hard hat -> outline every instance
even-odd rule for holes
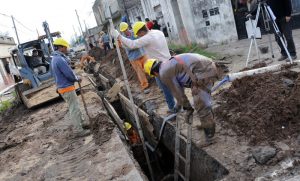
[[[133,26],[133,31],[135,36],[137,36],[138,31],[143,27],[147,24],[146,23],[141,21],[136,22]]]
[[[130,123],[126,122],[124,124],[124,128],[125,128],[127,132],[132,126]]]
[[[127,30],[128,28],[128,24],[125,22],[121,22],[120,25],[120,31],[123,32]]]
[[[147,73],[150,77],[154,77],[155,76],[151,74],[151,70],[156,66],[154,65],[157,65],[158,60],[156,59],[148,59],[144,65],[144,69],[145,73]]]
[[[63,46],[69,48],[70,47],[68,42],[62,38],[56,38],[58,39],[54,40],[53,45],[59,46],[57,45]]]

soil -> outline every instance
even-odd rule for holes
[[[119,78],[123,79],[123,76],[121,66],[119,62],[117,51],[115,49],[113,50],[108,51],[108,54],[105,56],[103,61],[101,61],[101,65],[99,69],[99,73],[100,71],[104,76],[109,77],[113,76],[113,78]],[[124,49],[119,49],[121,50],[121,54],[124,62],[125,69],[127,73],[128,79],[130,81],[134,81],[138,82],[138,79],[136,74],[134,70],[131,65],[129,60]]]
[[[96,117],[91,119],[90,121],[91,125],[91,131],[92,129],[94,139],[96,144],[101,145],[109,140],[110,140],[112,132],[115,126],[111,121],[109,116],[108,115],[104,113],[101,113],[96,116]]]
[[[0,180],[133,180],[136,178],[142,180],[140,173],[128,154],[113,125],[109,117],[105,111],[101,100],[96,93],[86,89],[84,94],[90,115],[100,122],[93,122],[92,127],[92,135],[79,138],[74,136],[72,121],[69,119],[68,108],[66,104],[62,101],[50,105],[46,105],[40,108],[29,110],[22,105],[13,108],[2,114],[0,118],[0,163]],[[82,112],[85,113],[84,111],[81,103]]]
[[[251,145],[256,145],[260,143],[265,142],[284,139],[298,136],[300,123],[300,78],[296,72],[285,71],[279,74],[274,74],[268,73],[239,79],[233,82],[231,87],[220,94],[218,98],[220,103],[219,107],[215,110],[218,121],[226,128],[229,128],[235,131],[238,135],[249,140]]]
[[[267,63],[263,62],[259,62],[261,63],[258,63],[250,67],[247,67],[241,70],[241,71],[245,71],[259,68],[266,67],[267,65]]]

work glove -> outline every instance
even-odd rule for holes
[[[190,105],[189,106],[183,107],[184,113],[184,118],[186,122],[187,123],[191,123],[190,120],[191,122],[190,118],[193,114],[194,110]]]
[[[120,35],[120,33],[116,30],[115,29],[111,31],[111,35],[116,39],[118,39],[118,38]]]

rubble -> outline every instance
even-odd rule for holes
[[[253,156],[256,161],[260,164],[265,164],[265,163],[276,155],[276,149],[272,147],[268,146],[258,146],[260,147],[253,148],[252,153]]]

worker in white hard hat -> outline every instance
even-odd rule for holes
[[[133,26],[133,32],[135,36],[139,37],[138,39],[134,40],[132,40],[123,36],[120,36],[119,32],[116,30],[110,33],[115,37],[115,38],[120,40],[122,42],[123,46],[125,46],[132,49],[137,48],[144,48],[145,52],[148,57],[158,59],[162,61],[168,61],[171,57],[168,46],[167,42],[164,35],[161,31],[157,30],[148,30],[148,29],[145,22],[137,21]],[[168,88],[161,82],[159,78],[155,78],[158,85],[163,92],[169,109],[168,112],[169,112],[173,113],[177,111],[174,109],[175,103],[174,98]]]
[[[51,62],[51,66],[54,76],[57,88],[57,91],[62,97],[68,105],[70,117],[75,127],[75,136],[79,136],[79,137],[88,135],[90,133],[88,130],[84,130],[83,127],[84,122],[84,118],[80,109],[79,101],[76,94],[75,89],[74,82],[79,82],[82,80],[77,76],[76,76],[69,65],[69,61],[66,55],[68,53],[69,43],[61,38],[57,38],[53,43],[55,51],[52,53],[53,57]]]
[[[146,94],[150,92],[148,88],[149,86],[149,84],[146,75],[144,71],[144,64],[147,59],[147,57],[143,48],[130,49],[125,46],[126,47],[124,47],[129,60],[132,66],[135,71],[140,82],[141,88]],[[136,39],[132,30],[129,30],[129,27],[127,23],[123,22],[121,22],[120,25],[120,30],[121,34],[127,38],[134,40]]]

